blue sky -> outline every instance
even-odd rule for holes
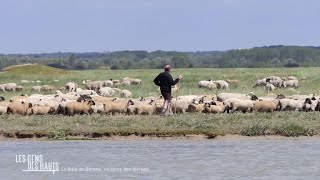
[[[0,53],[33,53],[56,52],[96,52],[123,50],[146,50],[150,51],[159,50],[194,51],[225,50],[239,48],[247,48],[272,45],[301,45],[320,46],[320,0],[315,0],[0,0]]]

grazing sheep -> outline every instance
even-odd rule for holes
[[[5,91],[3,92],[7,91],[11,91],[15,92],[16,90],[17,84],[13,83],[8,83],[0,85],[0,90]]]
[[[200,88],[213,89],[217,89],[217,85],[213,82],[211,80],[207,81],[204,80],[200,81],[199,80],[198,87]]]
[[[22,91],[24,87],[20,85],[16,87],[16,91],[18,92]]]
[[[65,110],[66,110],[66,114],[70,116],[77,114],[92,114],[93,112],[91,106],[95,105],[95,102],[91,100],[87,101],[81,102],[71,102],[67,103]]]
[[[227,79],[226,82],[232,84],[239,84],[241,82],[238,80],[233,80]]]
[[[268,78],[266,81],[267,81],[267,85],[269,83],[275,86],[276,87],[281,88],[282,84],[283,84],[283,80],[272,80]]]
[[[22,80],[19,82],[24,83],[29,83],[29,81],[27,80]]]
[[[102,86],[105,87],[112,87],[113,86],[113,82],[111,78],[110,80],[102,81],[103,82]]]
[[[211,81],[216,84],[218,90],[219,89],[225,89],[225,90],[229,88],[229,84],[225,81],[223,80],[217,80],[215,81]]]
[[[279,106],[279,100],[275,100],[271,101],[260,101],[254,102],[254,111],[257,112],[271,112],[276,111],[278,106]]]
[[[99,88],[101,88],[103,84],[103,82],[101,81],[91,81],[85,80],[84,79],[83,84],[87,90],[93,90],[97,92]]]
[[[127,80],[124,81],[120,84],[123,85],[130,86],[131,85],[131,81]]]
[[[125,98],[131,98],[132,97],[132,93],[128,90],[125,89],[121,91],[120,96],[120,97]]]
[[[157,108],[156,104],[151,103],[153,102],[152,100],[150,103],[146,104],[141,104],[136,107],[136,113],[139,115],[145,114],[150,115],[156,112],[156,108]]]
[[[109,87],[101,87],[103,88],[99,88],[98,92],[101,96],[108,97],[112,97],[114,94],[115,92],[116,91]]]
[[[78,85],[74,82],[68,82],[67,84],[66,82],[65,89],[64,87],[65,91],[70,92],[75,92],[78,87]]]
[[[32,91],[40,93],[41,91],[41,86],[33,86],[31,90]]]
[[[122,90],[118,88],[112,88],[115,92],[116,93],[120,94]]]
[[[298,88],[298,80],[286,80],[288,81],[283,81],[282,86],[282,87],[286,88],[287,87],[291,87]]]
[[[8,115],[9,114],[13,113],[11,114],[18,114],[25,115],[27,114],[27,110],[32,107],[32,104],[31,103],[27,103],[23,101],[21,102],[13,102],[9,103],[7,110]]]
[[[262,78],[264,79],[260,79],[256,80],[256,84],[253,86],[254,88],[260,86],[265,86],[266,84],[266,78]]]
[[[275,90],[275,86],[272,84],[268,82],[267,82],[266,86],[266,90],[269,94],[270,91],[274,91]]]
[[[53,87],[49,85],[43,85],[42,87],[41,85],[41,89],[40,87],[41,91],[47,92],[51,92],[53,89]]]

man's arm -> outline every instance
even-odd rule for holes
[[[160,86],[159,75],[154,79],[154,83],[158,86]]]
[[[174,80],[173,79],[171,75],[168,75],[171,77],[168,77],[168,81],[169,80],[171,86],[172,86],[178,83],[180,79],[178,78]]]

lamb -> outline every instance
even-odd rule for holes
[[[200,80],[198,84],[199,88],[213,89],[217,89],[217,85],[212,81],[211,80],[207,81],[203,80],[201,82]]]
[[[0,90],[4,91],[3,92],[7,91],[11,91],[15,92],[16,90],[17,84],[13,83],[8,83],[0,85]]]
[[[102,86],[105,87],[112,87],[113,86],[113,82],[111,78],[110,80],[101,81],[103,82]]]
[[[171,104],[172,112],[177,113],[185,113],[187,111],[188,107],[191,102],[188,100],[181,100],[175,101],[177,100],[172,100]]]
[[[254,111],[257,112],[271,112],[276,111],[279,105],[279,100],[274,100],[272,101],[260,101],[254,102]]]
[[[65,110],[66,110],[67,115],[71,116],[75,114],[92,114],[93,112],[91,106],[96,104],[95,103],[95,102],[91,100],[83,102],[71,102],[67,103]]]

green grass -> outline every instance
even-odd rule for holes
[[[112,135],[131,135],[129,134],[164,136],[169,135],[204,134],[214,138],[216,135],[235,134],[249,136],[263,135],[306,136],[319,135],[320,131],[320,124],[319,117],[320,113],[316,112],[276,112],[270,113],[243,114],[241,113],[231,114],[193,114],[175,115],[172,117],[166,118],[155,116],[104,116],[100,115],[67,117],[61,116],[35,116],[27,117],[11,115],[1,116],[0,130],[4,136],[17,136],[22,137],[26,134],[30,133],[40,137],[44,135],[52,139],[68,139],[68,136],[75,135],[81,135],[91,137],[96,137]],[[300,81],[300,87],[297,89],[277,89],[273,94],[281,93],[286,95],[297,94],[309,94],[314,93],[319,94],[320,78],[318,75],[320,68],[278,68],[248,69],[244,68],[234,69],[174,69],[171,76],[176,77],[181,74],[185,77],[180,84],[180,88],[179,95],[196,94],[217,94],[224,91],[199,89],[197,85],[199,80],[216,79],[236,79],[240,81],[240,84],[231,84],[229,92],[248,93],[252,91],[259,96],[266,96],[267,94],[263,88],[253,88],[256,79],[272,75],[283,77],[291,75],[300,78],[305,77],[306,81]],[[39,80],[44,84],[48,84],[57,87],[63,86],[70,81],[75,81],[83,88],[81,84],[82,80],[89,79],[94,80],[121,79],[126,76],[142,79],[144,83],[140,86],[122,86],[121,89],[128,89],[133,93],[134,97],[145,96],[157,96],[156,87],[153,83],[154,77],[163,70],[158,69],[136,70],[106,70],[102,69],[83,71],[65,71],[38,65],[14,68],[6,72],[0,73],[0,84],[4,83],[13,82],[20,84],[20,80]],[[13,96],[23,94],[21,93],[31,94],[30,89],[34,84],[22,84],[26,88],[21,92],[16,92],[2,93],[1,95],[8,99]],[[57,83],[52,81],[56,79],[61,80]]]

